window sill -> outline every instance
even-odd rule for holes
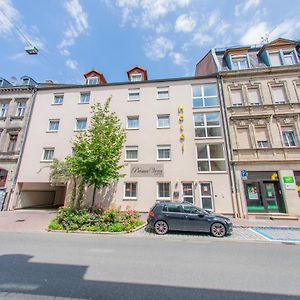
[[[46,133],[57,133],[59,131],[57,130],[47,130]]]
[[[157,129],[170,129],[170,125],[169,127],[157,127]]]
[[[12,116],[11,115],[10,120],[21,120],[25,117],[23,116]]]
[[[62,103],[51,103],[51,105],[56,106],[62,106],[64,104]]]
[[[137,159],[124,159],[125,162],[136,162],[139,160]]]
[[[131,99],[127,99],[128,102],[137,102],[141,100],[139,99],[133,99],[135,100]]]
[[[211,139],[221,139],[224,137],[222,136],[215,136],[211,137],[195,137],[196,140],[200,140]]]
[[[88,129],[74,129],[74,132],[84,132]]]
[[[215,174],[213,173],[220,174],[226,174],[229,172],[225,171],[197,171],[197,174]]]
[[[132,197],[130,198],[125,198],[124,196],[123,201],[137,201],[137,198]]]
[[[81,104],[79,105],[84,104],[90,104],[90,102],[78,102],[78,104]]]
[[[158,102],[160,100],[169,100],[171,98],[167,97],[169,98],[157,98]]]
[[[171,161],[171,158],[167,159],[157,159],[157,161]]]
[[[40,160],[40,163],[52,163],[53,162],[53,158],[52,160]]]
[[[167,201],[165,202],[170,202],[171,200],[170,196],[169,198],[157,198],[156,202],[157,201],[162,202]]]
[[[139,128],[126,128],[126,130],[139,130]]]

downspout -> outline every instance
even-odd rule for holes
[[[242,213],[241,211],[241,207],[239,205],[238,194],[236,182],[236,178],[234,170],[234,164],[232,163],[233,159],[232,144],[230,137],[229,128],[227,123],[228,119],[228,118],[225,101],[224,92],[224,87],[222,75],[221,76],[220,71],[217,76],[218,83],[218,87],[220,92],[220,96],[222,120],[224,131],[224,136],[226,151],[228,156],[227,163],[228,168],[229,172],[229,177],[231,188],[231,195],[232,205],[235,219],[236,218],[241,217]],[[221,89],[220,87],[221,84]]]
[[[29,114],[28,119],[25,125],[24,132],[23,141],[21,142],[21,146],[20,153],[18,158],[16,170],[11,189],[9,194],[8,201],[6,206],[6,210],[8,210],[10,207],[11,197],[15,190],[16,185],[21,163],[23,156],[25,145],[27,138],[33,111],[33,107],[34,107],[37,90],[36,86],[35,86],[32,91],[32,100],[31,105],[29,109]]]

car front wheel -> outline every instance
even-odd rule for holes
[[[154,229],[157,234],[162,235],[166,234],[168,231],[168,224],[164,221],[157,221],[155,224]]]
[[[215,223],[211,225],[211,234],[215,237],[224,237],[226,234],[226,230],[225,226],[221,223]]]

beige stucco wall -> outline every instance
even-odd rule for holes
[[[125,127],[127,120],[127,116],[139,116],[140,126],[138,130],[127,130],[127,138],[125,146],[138,146],[138,161],[133,164],[164,164],[164,177],[142,177],[136,178],[130,177],[130,168],[131,162],[124,162],[124,152],[120,164],[129,163],[122,171],[126,175],[117,184],[114,191],[113,204],[122,208],[130,207],[142,211],[147,211],[154,204],[157,197],[157,182],[167,181],[171,183],[171,193],[179,190],[181,200],[181,182],[186,181],[194,183],[195,191],[195,204],[200,205],[199,182],[212,182],[213,188],[215,210],[224,213],[232,213],[231,189],[227,172],[215,173],[197,173],[196,140],[194,136],[193,113],[196,109],[192,109],[192,84],[201,84],[215,81],[212,79],[197,79],[163,82],[145,82],[134,84],[99,86],[94,87],[88,86],[77,88],[40,90],[38,92],[23,156],[18,179],[18,183],[45,183],[49,181],[49,163],[41,162],[43,147],[55,147],[55,158],[62,159],[71,154],[71,141],[75,136],[74,126],[76,118],[85,117],[89,118],[92,104],[99,102],[103,103],[108,97],[112,95],[111,110],[117,113]],[[138,193],[137,200],[133,201],[123,200],[124,186],[125,181],[138,181]],[[171,161],[157,161],[157,146],[161,144],[171,144]],[[179,137],[180,131],[178,117],[178,108],[184,104],[184,128],[185,140],[183,153]],[[170,114],[170,129],[156,129],[157,114]],[[157,100],[157,90],[158,86],[169,86],[170,99],[166,100]],[[60,119],[59,131],[55,133],[47,132],[48,119]],[[128,88],[140,88],[140,101],[128,101]],[[79,104],[80,92],[91,91],[91,99],[90,104]],[[64,105],[53,105],[53,93],[64,93]],[[208,140],[212,142],[223,142],[223,138]],[[218,111],[220,108],[208,108],[203,111]],[[204,139],[197,141],[203,143],[209,141]],[[87,198],[92,198],[90,192]]]

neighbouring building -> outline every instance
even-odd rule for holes
[[[230,151],[228,151],[231,169],[236,188],[236,200],[239,216],[275,215],[279,214],[300,215],[300,71],[299,42],[280,38],[263,45],[240,46],[217,49],[213,49],[196,65],[196,75],[207,75],[212,73],[219,72],[219,85],[222,96],[223,110],[226,121],[226,134]]]
[[[32,101],[35,94],[35,90],[36,82],[31,78],[27,76],[23,76],[20,80],[18,84],[12,84],[4,78],[0,78],[0,211],[7,208],[10,198],[13,189],[16,181],[16,175],[18,171],[18,164],[20,157],[25,134],[31,109]]]
[[[85,130],[89,126],[91,106],[98,102],[102,103],[112,95],[111,110],[116,112],[127,131],[127,138],[120,163],[127,165],[122,171],[126,176],[103,191],[98,191],[96,203],[103,205],[114,205],[122,209],[131,208],[142,212],[150,209],[156,201],[183,200],[214,211],[232,215],[236,214],[233,201],[221,115],[216,75],[156,80],[148,80],[147,70],[136,66],[127,71],[129,82],[115,83],[108,83],[102,73],[93,70],[85,74],[86,85],[63,85],[55,84],[38,87],[22,161],[20,167],[14,199],[11,203],[11,209],[31,206],[48,205],[62,205],[67,198],[66,185],[53,187],[49,183],[49,165],[54,158],[62,160],[67,156],[72,154],[72,141],[77,133]],[[92,189],[87,192],[87,205],[92,199]]]

